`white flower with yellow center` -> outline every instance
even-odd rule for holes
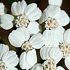
[[[70,68],[70,61],[69,63],[70,57],[70,29],[69,29],[65,31],[64,36],[64,42],[60,44],[60,49],[63,53],[63,58],[65,58],[65,64],[69,70]]]
[[[12,15],[8,14],[6,14],[7,11],[3,3],[0,3],[0,27],[6,30],[11,29],[13,27],[13,23],[14,17]]]
[[[35,49],[33,48],[38,49],[40,49],[44,44],[44,39],[41,33],[38,33],[34,35],[31,37],[30,36],[28,29],[24,27],[20,27],[22,28],[19,28],[15,30],[14,30],[10,33],[8,38],[10,43],[12,43],[10,44],[16,47],[20,47],[25,50],[27,51],[28,50]]]
[[[40,25],[35,21],[38,20],[41,16],[41,10],[38,8],[36,3],[32,3],[28,5],[26,4],[25,0],[23,0],[20,2],[21,1],[15,2],[13,3],[11,7],[11,9],[12,13],[16,16],[15,23],[15,24],[17,28],[20,27],[25,27],[29,30],[30,34],[35,34],[39,32],[40,30]]]
[[[50,59],[43,62],[45,63],[42,64],[38,63],[31,68],[30,70],[66,70],[64,68],[60,66],[56,67],[56,65],[54,61],[55,60]]]
[[[30,35],[27,29],[28,28],[23,27],[19,28],[15,30],[14,30],[10,33],[8,39],[9,37],[9,41],[11,44],[12,45],[16,47],[20,47],[24,50],[26,51],[24,52],[20,55],[20,65],[21,69],[30,69],[36,62],[37,64],[37,59],[36,50],[34,49],[40,49],[44,44],[44,39],[41,33],[38,33],[34,35],[30,38]]]
[[[54,30],[59,26],[66,26],[69,22],[69,17],[65,11],[60,9],[60,7],[58,6],[53,5],[49,5],[43,12],[43,13],[39,21],[39,22],[41,25],[44,21],[45,23],[45,28],[49,30]],[[46,25],[47,25],[47,26],[46,27]]]
[[[19,60],[15,51],[9,51],[9,49],[8,45],[0,44],[0,70],[18,70],[15,66],[18,64]],[[12,61],[11,62],[11,60],[12,60]]]
[[[59,42],[63,42],[63,34],[65,30],[62,26],[66,26],[69,22],[69,17],[65,11],[60,9],[60,7],[58,6],[53,5],[49,5],[43,12],[43,13],[39,21],[39,22],[41,25],[44,21],[45,25],[45,29],[46,29],[43,33],[44,39],[45,37],[45,42],[47,43],[44,43],[48,46],[55,46],[59,45]],[[56,1],[57,1],[58,0],[56,0]]]
[[[40,55],[43,60],[47,60],[43,63],[44,70],[60,70],[60,68],[62,68],[61,70],[65,70],[64,69],[60,66],[57,67],[58,62],[62,59],[63,55],[62,51],[57,47],[51,47],[47,46],[49,47],[43,46],[40,50]],[[59,53],[59,54],[58,55],[58,53]]]

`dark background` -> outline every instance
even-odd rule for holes
[[[8,45],[9,45],[10,49],[10,50],[14,50],[17,51],[17,48],[14,47],[10,45],[9,40],[8,42],[8,37],[9,33],[13,30],[12,29],[8,30],[3,30],[5,29],[0,28],[0,40],[1,38],[0,43],[4,43]],[[48,0],[24,0],[28,3],[27,4],[35,2],[33,3],[37,3],[39,8],[43,11],[48,5]],[[61,9],[66,11],[66,12],[69,16],[70,18],[70,0],[63,0],[63,2],[61,8]],[[3,2],[7,9],[8,13],[12,12],[11,11],[11,5],[13,1],[22,1],[20,0],[0,0],[0,2]],[[63,28],[67,29],[70,28],[70,24],[68,24],[68,25]],[[63,60],[57,65],[62,65],[63,64],[64,65],[63,62],[64,64]],[[66,70],[68,69],[64,66],[62,67],[66,68],[64,69]],[[38,51],[37,50],[37,52],[38,52]],[[39,56],[38,55],[38,57],[39,57]]]

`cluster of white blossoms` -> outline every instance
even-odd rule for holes
[[[9,52],[9,48],[8,45],[0,44],[0,70],[18,70],[15,66],[19,63],[20,68],[23,70],[23,69],[30,70],[65,70],[62,66],[58,66],[58,64],[63,58],[66,67],[70,70],[70,29],[65,30],[63,26],[67,26],[65,25],[69,24],[69,17],[65,11],[60,9],[61,3],[62,5],[62,0],[48,0],[49,5],[48,6],[43,12],[38,8],[36,3],[32,3],[27,5],[26,1],[25,0],[21,0],[23,1],[13,2],[11,6],[11,11],[13,15],[9,14],[5,14],[8,12],[3,4],[4,3],[0,3],[0,27],[6,30],[10,29],[14,26],[17,28],[11,32],[8,37],[8,39],[11,45],[19,49],[21,46],[21,48],[23,51],[20,55],[20,57],[18,57],[15,51],[11,50]],[[36,50],[39,49],[40,51],[40,56],[43,61],[43,63],[38,63],[37,60],[37,54]],[[44,23],[44,32],[40,24]],[[39,19],[39,23],[38,21]]]

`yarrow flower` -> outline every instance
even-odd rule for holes
[[[9,48],[8,45],[0,44],[0,70],[18,70],[15,66],[18,64],[19,60],[17,56],[16,52],[11,50],[9,52]]]
[[[53,0],[49,0],[50,4],[49,2],[50,5],[44,10],[42,15],[39,21],[39,22],[41,25],[44,21],[45,25],[45,29],[46,29],[43,33],[43,35],[45,39],[45,44],[48,46],[55,46],[59,45],[59,42],[63,42],[63,34],[65,30],[62,26],[66,26],[69,22],[69,17],[65,11],[60,9],[60,6],[55,6],[57,5],[52,4],[52,2],[56,4],[58,3],[56,3],[57,1],[54,2]],[[59,0],[61,2],[63,1],[61,0],[61,1]],[[61,4],[62,3],[60,3],[60,4]]]
[[[37,6],[37,4],[33,3],[32,3],[28,5],[26,4],[25,0],[20,1],[22,2],[18,1],[20,2],[14,2],[11,7],[11,10],[13,14],[17,17],[14,21],[15,21],[15,24],[17,28],[20,27],[25,27],[29,30],[30,34],[35,34],[39,32],[41,27],[40,26],[38,23],[38,22],[35,21],[38,20],[41,16],[41,11]]]
[[[3,14],[1,17],[1,22],[0,26],[4,29],[7,30],[13,27],[13,24],[16,25],[17,29],[19,27],[25,27],[29,30],[30,34],[35,34],[41,31],[41,27],[38,23],[38,22],[35,21],[38,20],[41,16],[42,12],[41,14],[41,10],[37,7],[37,4],[33,3],[32,3],[28,5],[26,4],[25,0],[20,1],[22,2],[18,1],[20,2],[13,2],[12,7],[11,5],[11,10],[14,16],[13,16],[9,14]],[[13,17],[16,16],[16,18]],[[0,7],[2,8],[1,5]],[[3,8],[4,10],[4,7]],[[3,10],[3,12],[4,12],[4,11]]]
[[[50,47],[47,47],[45,46],[40,49],[40,55],[42,59],[46,60],[51,58],[56,61],[57,64],[62,58],[65,58],[65,61],[64,61],[67,68],[70,69],[70,61],[69,63],[70,55],[70,29],[69,29],[65,31],[63,38],[64,41],[60,43],[59,47],[52,47],[54,48]]]
[[[0,2],[0,27],[6,30],[11,29],[13,26],[12,21],[13,23],[14,17],[12,15],[8,14],[6,14],[7,10],[2,2],[1,4]]]
[[[24,50],[25,50],[20,56],[20,65],[21,69],[30,69],[36,62],[37,64],[37,59],[36,50],[34,49],[40,49],[44,44],[44,39],[41,33],[38,33],[34,35],[30,38],[30,35],[27,29],[28,28],[22,27],[20,28],[19,28],[15,30],[14,30],[10,33],[8,38],[10,43],[14,46],[16,47],[20,47]]]
[[[63,55],[63,54],[59,48],[57,47],[52,47],[54,48],[50,47],[45,47],[45,46],[41,48],[40,51],[40,55],[43,60],[45,60],[43,64],[42,65],[44,68],[44,70],[61,70],[59,69],[63,70],[65,69],[60,66],[57,66],[58,62],[62,59]],[[53,50],[53,51],[52,52],[52,50]]]
[[[48,69],[50,68],[47,69],[47,64],[46,67],[45,65],[46,69],[42,66],[43,65],[39,63],[35,65],[29,70],[66,70],[62,67],[60,66],[59,66],[55,69]],[[46,63],[48,61],[43,62]],[[48,65],[50,66],[49,62]],[[52,64],[51,66],[53,66]]]
[[[19,28],[15,30],[14,30],[10,33],[8,37],[9,41],[13,46],[18,47],[22,47],[22,49],[26,50],[30,50],[34,48],[38,49],[42,47],[44,44],[44,39],[41,33],[38,33],[34,35],[30,38],[30,35],[28,29],[24,27],[20,28]]]
[[[65,64],[68,69],[70,69],[70,61],[69,63],[70,57],[70,29],[69,29],[65,31],[64,36],[64,42],[60,43],[60,49],[63,53],[63,58],[65,58]]]

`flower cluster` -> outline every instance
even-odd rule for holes
[[[62,26],[67,26],[65,25],[69,24],[69,17],[65,11],[61,9],[62,0],[48,0],[49,5],[47,7],[43,12],[38,8],[36,3],[32,3],[27,5],[26,1],[25,0],[21,0],[23,1],[13,2],[11,6],[11,10],[12,14],[5,14],[7,13],[7,9],[5,7],[3,3],[0,3],[0,27],[6,30],[10,29],[15,27],[17,29],[11,30],[13,31],[9,34],[8,39],[11,45],[19,49],[21,46],[21,50],[24,52],[21,52],[20,57],[18,57],[15,51],[9,49],[8,45],[2,44],[0,44],[0,70],[18,70],[15,66],[19,64],[19,65],[21,69],[32,70],[66,70],[63,67],[58,65],[58,64],[63,58],[66,67],[70,70],[70,29],[64,30],[66,29]],[[44,62],[38,63],[37,61],[37,49],[39,49],[38,51],[40,51],[40,56],[43,61]],[[41,25],[41,24],[44,24],[44,32]]]

